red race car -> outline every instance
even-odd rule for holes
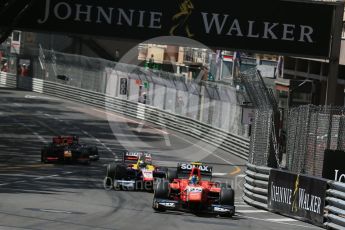
[[[234,197],[234,190],[223,183],[213,182],[212,179],[212,167],[199,163],[179,163],[176,170],[168,169],[167,175],[167,179],[161,180],[156,184],[154,192],[153,207],[154,211],[162,212],[167,210],[188,211],[195,213],[205,213],[216,214],[225,217],[231,217],[235,214]]]

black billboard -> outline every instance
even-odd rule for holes
[[[345,183],[345,153],[344,151],[336,150],[325,150],[323,168],[323,176],[324,178],[336,181]]]
[[[217,0],[210,1],[190,0],[154,0],[142,1],[120,0],[113,1],[109,0],[41,0],[31,1],[23,0],[3,10],[0,16],[0,27],[11,25],[18,30],[43,31],[73,34],[85,34],[103,37],[119,37],[141,41],[160,36],[178,36],[187,37],[198,41],[208,46],[238,50],[243,50],[282,54],[297,54],[301,56],[324,57],[329,56],[334,4],[329,3],[276,0],[265,0],[259,1],[249,0],[239,1]],[[20,5],[26,2],[33,3],[24,11],[19,13]]]
[[[327,181],[323,179],[301,175],[294,174],[286,171],[272,169],[270,174],[269,181],[268,208],[273,211],[278,212],[293,217],[305,220],[317,225],[323,225],[323,220],[324,208],[327,185]]]

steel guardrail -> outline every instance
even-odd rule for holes
[[[268,196],[268,184],[270,172],[271,168],[267,167],[258,166],[251,164],[247,163],[247,169],[245,173],[246,174],[244,184],[244,191],[243,200],[250,205],[264,209],[268,210],[267,204]]]
[[[144,120],[157,125],[194,137],[239,157],[246,160],[248,159],[249,145],[249,140],[240,136],[232,134],[222,130],[192,119],[171,113],[152,106],[146,105],[140,103],[122,99],[99,93],[71,86],[59,83],[47,81],[35,78],[28,78],[18,77],[18,88],[32,91],[70,100],[82,103],[135,118]]]
[[[331,229],[341,230],[345,230],[345,183],[338,182],[332,181],[328,181],[328,184],[329,188],[326,192],[326,197],[325,216],[324,214],[325,220],[324,227]]]
[[[15,74],[13,74],[6,72],[2,72],[1,70],[0,75],[0,85],[1,87],[12,88],[17,88],[17,78]]]

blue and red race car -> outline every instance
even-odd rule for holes
[[[152,157],[150,153],[144,152],[127,152],[122,153],[122,161],[118,163],[116,162],[110,163],[107,167],[105,182],[105,186],[109,188],[121,189],[134,190],[145,190],[152,191],[154,182],[157,178],[161,178],[166,176],[166,168],[162,167],[158,167],[152,164]]]
[[[64,163],[68,162],[88,164],[93,160],[99,160],[99,155],[98,150],[96,146],[81,144],[78,136],[57,136],[52,138],[52,142],[45,146],[41,150],[41,163],[57,163],[59,162]]]

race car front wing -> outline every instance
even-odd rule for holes
[[[189,211],[188,209],[184,208],[181,202],[172,200],[160,199],[154,198],[153,203],[153,208],[158,209],[170,210],[175,211]],[[212,204],[206,208],[202,210],[200,210],[200,212],[212,214],[223,215],[227,215],[231,216],[235,214],[235,206],[228,205],[224,205]]]

